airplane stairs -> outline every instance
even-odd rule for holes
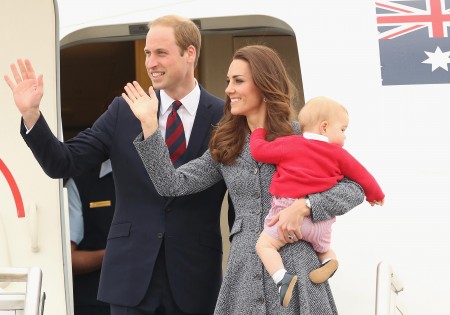
[[[42,315],[44,309],[45,293],[41,293],[42,277],[42,272],[40,268],[36,267],[32,267],[30,268],[0,268],[0,315]],[[3,289],[13,283],[22,282],[26,285],[24,290],[20,289],[19,292],[9,292]]]

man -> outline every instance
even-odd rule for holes
[[[65,143],[59,142],[52,134],[39,110],[39,106],[43,93],[43,75],[36,77],[31,62],[18,60],[20,74],[15,65],[11,66],[15,83],[6,75],[5,80],[13,92],[15,103],[22,115],[21,134],[46,173],[53,178],[73,177],[93,168],[110,157],[116,188],[116,208],[108,239],[101,275],[98,299],[111,304],[111,315],[128,314],[212,314],[221,282],[222,241],[220,231],[220,209],[226,188],[223,181],[201,193],[177,198],[165,198],[158,195],[132,142],[143,129],[123,98],[116,98],[105,113],[91,127]],[[145,49],[146,59],[145,64],[159,101],[159,126],[164,136],[168,117],[173,107],[172,102],[179,100],[182,104],[178,113],[184,126],[186,149],[174,166],[180,165],[201,155],[207,149],[211,129],[220,119],[223,113],[223,101],[205,91],[195,80],[194,71],[200,53],[201,37],[199,30],[192,21],[176,16],[166,16],[152,22],[147,35]]]
[[[110,305],[97,300],[97,295],[103,258],[108,234],[113,218],[115,206],[115,188],[112,173],[111,162],[109,158],[96,168],[80,176],[68,179],[66,186],[68,193],[68,197],[70,232],[73,280],[74,315],[110,315]]]

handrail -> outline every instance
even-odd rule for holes
[[[386,261],[381,261],[377,267],[376,294],[375,315],[392,315],[400,313],[401,314],[405,314],[403,308],[399,304],[396,299],[399,292],[403,291],[404,287],[402,282],[400,280],[394,273],[391,265]]]
[[[23,282],[27,281],[28,272],[28,268],[17,268],[12,267],[8,268],[0,268],[0,282]]]
[[[38,235],[38,220],[37,207],[35,202],[31,200],[28,204],[27,213],[27,219],[29,227],[30,236],[31,242],[31,249],[33,253],[39,252]]]
[[[24,309],[24,315],[39,315],[40,310],[43,310],[43,299],[45,295],[41,297],[42,277],[42,270],[38,267],[31,267],[29,268],[0,268],[0,282],[26,282],[26,292],[19,293],[15,292],[14,293],[2,292],[0,294],[0,302],[3,302],[2,306],[6,304],[7,310],[18,309]]]
[[[41,296],[42,276],[42,272],[40,268],[36,267],[30,267],[28,274],[27,285],[25,303],[25,315],[38,315],[39,313],[41,302]]]

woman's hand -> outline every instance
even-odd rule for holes
[[[158,100],[156,96],[155,92],[152,86],[149,87],[149,94],[146,93],[141,87],[138,82],[134,81],[133,80],[133,84],[129,83],[124,87],[126,93],[122,93],[122,96],[128,104],[130,108],[136,117],[140,120],[141,124],[143,130],[144,138],[146,138],[155,132],[158,128]]]
[[[303,222],[303,218],[310,215],[310,209],[306,206],[305,202],[305,198],[298,199],[291,205],[278,213],[268,224],[270,226],[274,225],[278,220],[278,233],[279,239],[287,243],[293,243],[301,239],[302,239],[301,226]]]

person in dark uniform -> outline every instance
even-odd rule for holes
[[[91,171],[80,176],[69,179],[65,185],[68,191],[69,217],[72,261],[73,281],[74,315],[110,315],[110,304],[97,300],[97,293],[99,285],[101,268],[108,234],[114,214],[115,204],[115,190],[110,159]]]

